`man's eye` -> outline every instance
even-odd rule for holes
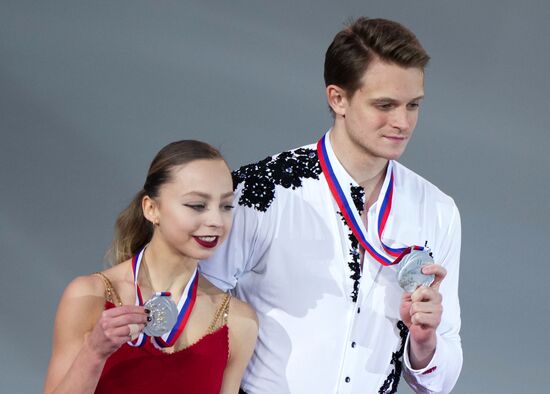
[[[205,209],[207,207],[203,204],[184,204],[184,206],[185,206],[192,209],[197,211],[201,211]]]
[[[408,109],[414,110],[419,108],[420,104],[418,103],[411,103],[409,104],[408,105]]]
[[[392,109],[393,109],[394,105],[391,103],[382,103],[377,105],[377,108],[383,111],[388,111]]]

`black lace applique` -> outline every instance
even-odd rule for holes
[[[361,256],[359,250],[359,243],[345,219],[342,213],[338,211],[338,214],[348,229],[348,237],[351,243],[351,247],[349,251],[349,254],[351,258],[348,262],[348,266],[352,272],[350,278],[354,281],[351,296],[352,302],[357,302],[358,295],[361,276],[361,261],[360,263]],[[364,205],[364,192],[363,187],[350,185],[351,195],[355,206],[360,214],[362,214]]]
[[[365,202],[364,201],[365,193],[363,187],[359,186],[353,186],[351,183],[350,186],[351,196],[355,206],[361,216],[363,214]]]
[[[233,172],[233,180],[235,189],[240,183],[245,182],[239,202],[238,200],[239,205],[250,207],[260,211],[265,212],[270,206],[273,201],[275,194],[275,186],[279,185],[285,188],[290,188],[295,189],[302,186],[302,179],[319,179],[319,176],[322,172],[319,162],[316,150],[303,148],[299,148],[295,150],[283,152],[276,156],[267,158],[256,163],[250,164],[242,167],[238,170]]]
[[[387,394],[396,393],[400,379],[402,370],[402,359],[404,352],[405,348],[406,338],[408,334],[408,329],[402,321],[398,321],[397,326],[401,340],[400,350],[392,353],[391,362],[390,362],[394,367],[380,388],[378,394]]]
[[[348,262],[348,266],[352,272],[350,278],[354,281],[353,285],[353,289],[351,294],[351,298],[354,303],[357,302],[358,295],[361,276],[360,258],[359,245],[358,241],[347,224],[345,218],[342,213],[338,210],[338,214],[340,218],[348,228],[348,238],[351,243],[351,247],[349,251],[350,258],[351,258]]]

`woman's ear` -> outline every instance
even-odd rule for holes
[[[154,225],[158,225],[160,221],[160,216],[158,208],[158,204],[155,200],[150,197],[146,195],[142,200],[142,209],[144,217],[150,222]]]

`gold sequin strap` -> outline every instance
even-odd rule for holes
[[[104,283],[105,287],[105,297],[106,301],[110,302],[116,305],[117,306],[121,306],[123,305],[121,300],[119,296],[108,277],[101,272],[96,272],[95,275],[97,275],[101,277]]]
[[[209,328],[209,333],[213,332],[218,328],[226,324],[227,324],[228,315],[229,311],[229,307],[231,296],[228,292],[225,296],[212,321]],[[221,321],[221,324],[217,324]]]

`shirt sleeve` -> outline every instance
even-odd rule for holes
[[[236,191],[234,201],[234,211],[232,227],[230,232],[225,242],[219,246],[214,255],[207,259],[199,263],[201,273],[212,283],[223,291],[227,291],[235,287],[240,277],[248,271],[252,270],[258,259],[258,255],[262,254],[265,247],[260,240],[265,238],[261,232],[264,213],[259,211],[254,208],[239,204],[240,197],[242,193],[242,184],[240,184]]]
[[[417,393],[449,393],[458,379],[462,367],[463,357],[459,332],[461,323],[458,293],[459,267],[461,240],[461,225],[459,212],[454,202],[449,226],[446,232],[442,229],[443,235],[438,255],[434,255],[436,261],[446,268],[447,274],[440,286],[440,292],[443,298],[443,311],[441,323],[436,331],[436,350],[430,362],[425,368],[418,370],[412,370],[408,355],[409,349],[409,336],[405,344],[403,376],[408,383]]]

